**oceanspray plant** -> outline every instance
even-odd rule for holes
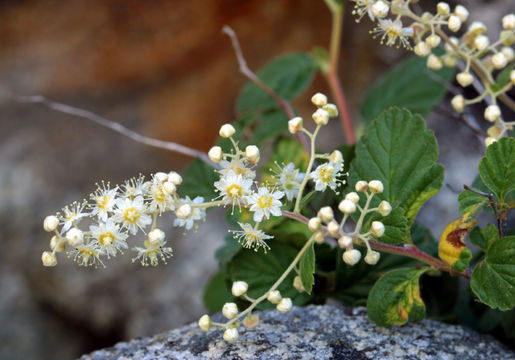
[[[509,211],[515,207],[515,139],[509,136],[515,105],[508,93],[515,83],[514,58],[515,14],[504,15],[499,40],[489,41],[485,25],[475,20],[461,34],[470,13],[461,4],[452,10],[447,3],[439,2],[434,12],[414,13],[415,1],[354,0],[357,19],[369,18],[378,25],[371,33],[387,45],[403,46],[421,58],[410,58],[386,74],[366,95],[361,112],[367,129],[357,143],[337,71],[344,3],[326,0],[334,20],[329,52],[317,47],[312,54],[291,54],[272,61],[256,75],[247,66],[233,30],[227,27],[223,31],[231,37],[242,73],[250,79],[237,100],[238,121],[220,127],[220,141],[206,154],[171,143],[165,147],[198,157],[181,176],[176,172],[158,172],[147,179],[142,175],[115,186],[103,183],[83,202],[76,202],[45,218],[43,228],[52,234],[50,249],[41,255],[44,266],[56,266],[58,253],[64,252],[81,266],[104,266],[105,261],[130,249],[134,254],[131,261],[154,266],[169,260],[174,253],[165,233],[157,227],[157,219],[168,211],[175,214],[174,226],[195,230],[211,208],[227,208],[229,229],[224,246],[215,253],[221,267],[207,285],[204,298],[207,309],[222,312],[226,322],[214,322],[208,314],[201,317],[198,324],[205,332],[213,328],[223,330],[223,339],[230,342],[237,340],[242,325],[251,330],[260,322],[254,310],[274,307],[280,312],[287,312],[295,305],[323,302],[330,297],[352,306],[366,304],[371,321],[385,327],[423,319],[428,311],[431,317],[493,329],[502,326],[508,336],[514,336],[515,278],[515,237],[508,227]],[[479,164],[478,178],[457,197],[462,218],[440,220],[448,224],[438,241],[415,219],[422,205],[441,189],[445,169],[437,163],[438,147],[434,134],[427,129],[423,117],[443,98],[455,67],[460,69],[455,79],[463,88],[472,85],[479,95],[469,100],[457,93],[450,103],[462,119],[470,104],[485,103],[484,119],[492,123],[483,137],[487,152]],[[317,71],[326,77],[337,104],[328,103],[328,97],[320,92],[311,97],[314,110],[309,121],[295,114],[289,102],[305,89]],[[341,118],[347,143],[329,152],[317,149],[317,135],[334,118]],[[494,216],[496,222],[480,228],[476,218],[481,211]],[[262,143],[273,139],[273,150],[268,162],[261,159]],[[92,120],[113,128],[108,120],[89,116]],[[31,101],[55,104],[39,98]],[[474,131],[482,134],[480,125]]]

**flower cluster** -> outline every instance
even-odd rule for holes
[[[379,25],[371,32],[376,36],[381,36],[381,42],[390,45],[402,44],[405,48],[413,50],[416,55],[427,58],[427,68],[438,70],[445,66],[454,68],[458,65],[462,68],[456,76],[457,83],[464,88],[473,85],[478,93],[477,97],[469,99],[460,94],[455,95],[451,102],[452,107],[459,113],[464,113],[466,106],[486,100],[487,106],[484,111],[484,119],[492,123],[487,132],[488,136],[485,140],[485,145],[488,146],[512,129],[515,123],[504,121],[498,102],[503,101],[503,97],[515,84],[515,71],[512,66],[515,59],[515,52],[513,48],[515,41],[515,13],[507,14],[502,19],[502,29],[498,36],[492,40],[488,35],[486,25],[479,21],[473,21],[465,28],[465,24],[470,16],[466,6],[458,5],[452,10],[447,2],[439,2],[434,13],[428,12],[418,15],[410,7],[416,0],[352,0],[356,3],[353,14],[357,15],[358,22],[366,15]],[[494,75],[507,70],[505,79],[499,84]],[[435,49],[441,46],[445,50],[443,54],[437,53]],[[403,22],[410,22],[409,26],[404,26]]]

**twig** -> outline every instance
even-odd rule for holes
[[[289,102],[284,99],[260,79],[248,66],[243,54],[236,34],[230,26],[226,25],[222,29],[222,33],[228,35],[231,41],[233,49],[239,65],[239,71],[250,80],[254,83],[262,90],[275,100],[278,105],[283,108],[289,119],[295,118],[295,113]],[[309,149],[307,140],[303,134],[299,132],[297,135],[306,152],[309,152]]]
[[[470,115],[471,116],[464,114],[456,114],[456,113],[452,111],[448,111],[447,109],[440,106],[436,106],[435,111],[440,113],[446,116],[450,116],[450,117],[459,121],[464,122],[462,123],[474,132],[474,134],[475,134],[483,139],[487,136],[485,132],[471,122],[471,117],[474,121],[474,117]]]
[[[130,138],[135,141],[146,145],[175,152],[192,157],[198,158],[208,164],[213,166],[206,153],[174,142],[165,141],[145,136],[138,133],[116,122],[107,119],[88,110],[78,108],[49,100],[39,94],[32,96],[11,96],[12,99],[18,102],[24,103],[41,104],[51,109],[61,112],[89,120],[99,125],[103,126]]]
[[[504,229],[503,222],[497,208],[496,203],[495,203],[493,194],[489,193],[485,193],[471,188],[468,185],[464,184],[463,186],[465,190],[467,190],[471,192],[485,197],[489,199],[489,204],[493,211],[497,222],[498,231],[499,235],[500,238],[504,237]]]

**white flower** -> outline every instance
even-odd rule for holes
[[[336,178],[341,169],[342,165],[343,164],[339,163],[328,162],[318,166],[314,171],[310,173],[309,177],[315,181],[315,191],[325,191],[328,185],[332,190],[336,190],[338,183]]]
[[[276,177],[280,184],[281,190],[286,194],[286,198],[290,201],[297,196],[300,185],[304,178],[305,174],[296,169],[294,163],[290,162],[282,169],[279,165],[280,172],[276,173]]]
[[[115,200],[118,190],[118,186],[113,189],[109,189],[109,184],[105,185],[103,182],[101,187],[99,186],[97,190],[92,194],[90,196],[94,203],[92,206],[92,210],[91,215],[97,215],[101,220],[106,221],[108,217],[110,212],[112,212],[115,204]]]
[[[78,245],[74,250],[67,252],[68,256],[73,258],[74,261],[78,263],[79,266],[93,266],[97,267],[98,263],[105,267],[100,258],[101,252],[97,246],[93,243],[88,243],[90,244],[86,244]]]
[[[48,251],[45,251],[42,253],[42,257],[41,257],[43,265],[47,267],[52,267],[57,265],[57,261],[56,257],[52,252]]]
[[[123,186],[124,188],[124,197],[130,198],[134,198],[138,196],[144,196],[148,187],[151,182],[144,182],[145,179],[143,175],[141,175],[137,178],[132,178],[125,181]]]
[[[66,232],[73,225],[78,225],[80,219],[88,215],[88,214],[83,212],[86,203],[73,202],[70,206],[67,206],[62,209],[65,214],[60,216],[60,220],[63,225],[61,232],[62,233]]]
[[[165,190],[164,182],[160,181],[157,177],[155,177],[148,188],[148,194],[150,199],[149,210],[154,211],[159,210],[160,214],[161,213],[168,210],[175,210],[175,205],[174,200],[172,196],[169,192]]]
[[[267,187],[264,187],[259,188],[257,193],[252,194],[248,199],[248,203],[250,206],[249,210],[254,212],[253,221],[260,222],[264,219],[269,219],[271,214],[275,216],[282,216],[281,208],[282,204],[280,200],[285,194],[281,191],[275,191],[271,194]]]
[[[138,229],[142,229],[152,222],[151,217],[146,212],[146,207],[142,196],[138,196],[133,199],[117,199],[113,218],[114,222],[122,224],[122,228],[127,228],[130,233],[134,235],[137,233]]]
[[[245,158],[234,157],[231,161],[223,160],[220,161],[220,165],[222,169],[217,171],[223,176],[228,176],[231,171],[235,173],[236,175],[240,175],[244,178],[254,179],[256,175],[252,169],[248,167],[248,160]]]
[[[122,249],[127,249],[127,245],[126,240],[128,236],[126,233],[120,232],[119,226],[114,223],[112,219],[108,219],[106,223],[99,223],[97,227],[97,225],[91,225],[90,228],[91,236],[96,240],[92,241],[97,244],[102,253],[107,255],[108,257],[112,256],[116,256],[117,252],[123,253]]]
[[[263,247],[265,253],[270,247],[266,244],[265,240],[272,239],[273,237],[254,227],[250,224],[246,223],[238,223],[242,230],[235,230],[231,231],[235,234],[235,237],[242,246],[242,247],[247,248],[254,249],[254,251],[258,251],[259,247]]]
[[[173,251],[171,247],[165,247],[166,242],[163,238],[160,242],[151,242],[147,240],[144,243],[144,247],[134,247],[133,250],[137,251],[137,256],[131,260],[134,262],[139,260],[143,266],[149,266],[147,265],[157,266],[160,258],[166,265],[166,259],[167,259],[173,256]]]
[[[250,188],[252,184],[252,179],[244,178],[241,174],[237,175],[234,171],[230,170],[226,176],[222,177],[219,181],[214,183],[215,187],[220,191],[220,196],[226,204],[232,204],[232,206],[239,205],[243,203],[245,198],[250,192]]]
[[[382,34],[380,41],[382,45],[386,39],[386,45],[391,46],[396,45],[398,40],[399,44],[397,47],[401,45],[406,48],[410,48],[409,42],[407,38],[413,36],[413,29],[409,27],[407,28],[403,27],[403,25],[400,19],[397,19],[393,21],[389,19],[379,19],[379,26],[375,28],[371,33],[374,34],[374,38]]]
[[[357,15],[358,17],[359,18],[355,21],[358,22],[364,17],[362,16],[368,15],[371,20],[375,22],[375,17],[372,10],[372,7],[375,1],[376,0],[355,0],[356,3],[353,11],[352,12],[353,15]]]
[[[187,195],[186,198],[179,199],[184,203],[190,204],[192,210],[189,216],[185,218],[176,218],[173,225],[177,227],[184,227],[187,231],[191,230],[194,226],[198,227],[195,221],[201,220],[206,217],[206,213],[204,209],[194,206],[194,204],[200,204],[204,202],[204,197],[197,197],[192,201]]]

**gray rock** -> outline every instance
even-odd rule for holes
[[[409,359],[418,360],[443,359],[478,360],[515,359],[515,353],[505,347],[490,336],[479,334],[467,328],[426,320],[388,329],[378,327],[369,321],[364,308],[346,309],[327,305],[319,306],[297,307],[287,314],[281,314],[276,311],[258,312],[261,321],[257,328],[250,330],[240,327],[240,339],[232,344],[222,341],[222,330],[211,330],[206,333],[202,332],[195,323],[148,338],[135,339],[129,342],[116,344],[113,348],[101,350],[82,356],[79,360],[129,360],[192,359],[347,359],[351,360],[378,359]]]

